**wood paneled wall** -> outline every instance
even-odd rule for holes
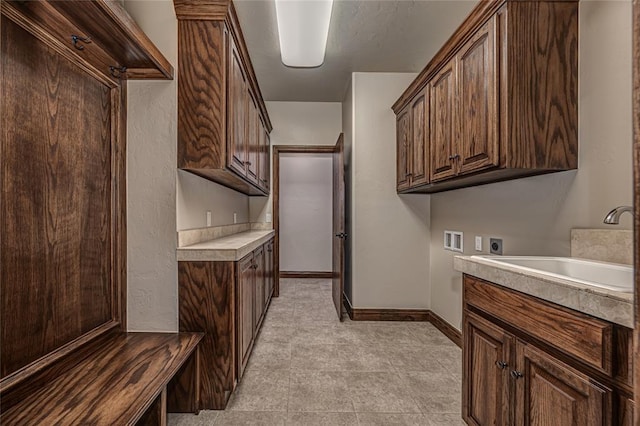
[[[0,195],[0,312],[2,349],[0,362],[2,379],[0,388],[5,388],[7,375],[26,374],[25,370],[37,369],[63,352],[103,330],[124,325],[124,282],[126,271],[125,186],[124,139],[126,106],[125,88],[101,78],[87,66],[81,67],[46,42],[46,37],[38,38],[3,15],[1,25],[2,55],[1,92]]]

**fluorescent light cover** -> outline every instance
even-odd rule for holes
[[[281,55],[281,59],[284,65],[291,67],[319,67],[324,61],[327,41],[333,3],[333,0],[275,0]]]

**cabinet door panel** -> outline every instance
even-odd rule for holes
[[[246,130],[247,132],[246,141],[248,153],[247,168],[247,177],[249,181],[257,185],[259,184],[258,179],[259,155],[260,146],[259,145],[259,133],[260,127],[258,109],[257,104],[252,95],[248,92],[248,121]]]
[[[457,103],[456,94],[456,74],[455,59],[453,59],[440,71],[431,84],[431,94],[430,147],[431,169],[431,181],[436,181],[448,178],[455,175],[455,163],[454,154],[456,139],[456,107]]]
[[[232,41],[230,41],[231,45],[230,52],[229,91],[229,102],[228,127],[229,131],[228,164],[229,168],[233,170],[242,176],[246,176],[247,171],[246,167],[247,157],[246,135],[248,100],[247,82],[238,51]]]
[[[460,154],[460,173],[464,174],[499,165],[498,138],[498,94],[496,40],[496,25],[495,18],[491,18],[463,48],[458,55],[459,103],[459,115],[465,119],[460,120],[460,134],[458,152],[453,154]]]
[[[410,149],[410,163],[409,167],[410,173],[411,187],[418,186],[429,182],[428,158],[429,118],[428,109],[429,105],[428,101],[429,89],[427,88],[417,96],[412,103],[411,120],[412,127]]]
[[[266,283],[265,288],[266,288],[264,301],[265,309],[268,304],[273,292],[274,276],[274,255],[273,251],[274,247],[274,243],[272,239],[266,246],[265,265],[265,277]]]
[[[409,157],[409,149],[411,130],[411,116],[407,106],[397,117],[396,129],[397,145],[397,191],[408,189],[410,184]]]
[[[256,335],[261,323],[264,311],[264,307],[265,279],[265,255],[264,246],[254,251],[254,269],[255,291],[254,314],[254,323],[253,325]]]
[[[505,425],[509,423],[509,369],[511,365],[511,349],[513,341],[513,337],[500,328],[471,313],[465,312],[464,331],[465,337],[463,359],[463,417],[469,425]]]
[[[593,426],[610,424],[612,415],[611,403],[612,399],[611,391],[598,384],[591,378],[575,370],[546,353],[528,344],[518,341],[516,345],[517,367],[522,376],[516,380],[516,425]]]
[[[253,255],[251,254],[238,262],[238,279],[237,283],[238,291],[237,307],[238,311],[237,325],[238,347],[238,354],[239,358],[238,367],[238,378],[242,376],[252,348],[254,333],[254,284]]]

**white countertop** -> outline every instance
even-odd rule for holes
[[[532,296],[630,328],[634,328],[634,303],[633,294],[597,288],[592,286],[580,285],[570,281],[525,271],[519,268],[502,264],[498,265],[478,257],[464,256],[454,256],[454,269],[464,273]]]
[[[251,231],[243,232],[212,240],[177,248],[176,252],[178,261],[238,261],[268,241],[275,235],[275,231],[271,230],[253,230]]]

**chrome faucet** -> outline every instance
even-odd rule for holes
[[[626,212],[633,214],[633,208],[629,206],[619,206],[610,211],[604,219],[604,224],[615,225],[619,224],[619,220],[621,215]]]

